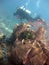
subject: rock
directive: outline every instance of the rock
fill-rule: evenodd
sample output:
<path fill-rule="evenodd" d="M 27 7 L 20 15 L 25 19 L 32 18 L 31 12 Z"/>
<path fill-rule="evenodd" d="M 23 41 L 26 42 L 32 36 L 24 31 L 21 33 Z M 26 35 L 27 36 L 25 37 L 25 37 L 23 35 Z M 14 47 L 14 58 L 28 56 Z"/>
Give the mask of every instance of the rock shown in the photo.
<path fill-rule="evenodd" d="M 4 42 L 4 40 L 6 36 L 2 33 L 1 35 L 0 33 L 0 44 L 3 40 Z"/>

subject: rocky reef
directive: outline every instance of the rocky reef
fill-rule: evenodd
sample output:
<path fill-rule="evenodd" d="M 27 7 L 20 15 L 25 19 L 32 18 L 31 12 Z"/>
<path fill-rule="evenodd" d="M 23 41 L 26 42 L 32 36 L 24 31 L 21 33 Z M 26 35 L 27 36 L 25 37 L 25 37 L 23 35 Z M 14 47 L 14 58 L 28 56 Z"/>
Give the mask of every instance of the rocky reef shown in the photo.
<path fill-rule="evenodd" d="M 41 26 L 36 30 L 31 29 L 31 25 L 29 24 L 24 23 L 20 25 L 16 25 L 14 28 L 13 32 L 10 37 L 11 38 L 7 38 L 6 40 L 6 36 L 2 35 L 0 35 L 0 65 L 49 65 L 49 46 L 47 44 L 47 39 L 45 37 L 46 33 L 46 29 L 45 28 Z"/>

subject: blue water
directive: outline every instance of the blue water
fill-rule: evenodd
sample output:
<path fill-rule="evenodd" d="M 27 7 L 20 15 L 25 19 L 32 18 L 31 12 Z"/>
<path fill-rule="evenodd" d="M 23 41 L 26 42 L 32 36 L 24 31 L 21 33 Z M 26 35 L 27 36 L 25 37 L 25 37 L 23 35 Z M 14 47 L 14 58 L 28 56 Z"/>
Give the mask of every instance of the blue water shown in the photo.
<path fill-rule="evenodd" d="M 13 28 L 14 28 L 15 24 L 19 23 L 18 24 L 22 22 L 16 19 L 16 17 L 12 14 L 17 11 L 16 11 L 18 7 L 24 6 L 26 9 L 30 10 L 32 12 L 32 16 L 40 15 L 41 17 L 45 19 L 47 24 L 49 24 L 49 0 L 0 0 L 0 28 L 3 29 L 4 31 L 3 32 L 5 32 L 5 31 L 11 33 Z M 5 27 L 6 27 L 6 29 L 4 30 Z M 10 29 L 9 31 L 6 30 Z M 9 28 L 7 29 L 7 28 Z M 6 33 L 5 34 L 6 34 Z"/>

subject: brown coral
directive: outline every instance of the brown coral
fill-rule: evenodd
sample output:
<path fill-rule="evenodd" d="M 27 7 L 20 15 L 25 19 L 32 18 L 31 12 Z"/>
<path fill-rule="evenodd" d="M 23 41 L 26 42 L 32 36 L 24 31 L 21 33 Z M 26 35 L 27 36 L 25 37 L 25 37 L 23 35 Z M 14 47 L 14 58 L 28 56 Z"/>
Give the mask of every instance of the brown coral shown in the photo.
<path fill-rule="evenodd" d="M 48 63 L 47 60 L 49 56 L 48 57 L 49 51 L 48 49 L 47 51 L 45 44 L 43 42 L 44 36 L 46 31 L 43 27 L 39 27 L 39 29 L 35 32 L 31 31 L 29 27 L 29 30 L 27 24 L 23 25 L 25 24 L 21 25 L 14 29 L 14 31 L 12 35 L 12 38 L 15 38 L 15 40 L 12 39 L 11 41 L 14 43 L 11 54 L 13 54 L 11 56 L 13 60 L 10 61 L 13 62 L 16 64 L 20 65 L 22 63 L 25 65 L 45 65 L 43 64 Z M 26 35 L 25 37 L 25 38 L 23 37 L 21 37 L 25 34 L 25 36 L 26 34 L 27 36 L 27 34 L 24 33 L 27 32 L 28 33 L 27 31 L 31 32 L 32 36 L 31 37 L 31 39 L 27 39 L 29 38 L 26 39 L 26 38 Z M 33 39 L 32 37 L 34 34 L 35 36 Z M 21 35 L 23 32 L 24 34 L 22 35 Z"/>
<path fill-rule="evenodd" d="M 6 53 L 8 57 L 8 61 L 7 62 L 2 60 L 3 61 L 0 61 L 2 64 L 3 65 L 49 65 L 49 49 L 47 45 L 44 43 L 47 43 L 45 36 L 46 31 L 45 28 L 41 27 L 39 27 L 36 31 L 32 31 L 30 28 L 30 25 L 26 24 L 23 24 L 16 26 L 14 29 L 12 34 L 9 39 L 4 42 L 0 42 L 2 43 L 0 46 L 2 46 L 2 48 L 0 52 L 1 52 L 0 56 L 1 55 L 0 59 L 1 57 L 3 60 L 4 56 L 4 54 L 2 57 L 2 53 L 5 54 L 1 51 L 4 51 L 5 48 L 8 48 L 8 51 Z M 1 41 L 4 39 L 3 37 Z"/>

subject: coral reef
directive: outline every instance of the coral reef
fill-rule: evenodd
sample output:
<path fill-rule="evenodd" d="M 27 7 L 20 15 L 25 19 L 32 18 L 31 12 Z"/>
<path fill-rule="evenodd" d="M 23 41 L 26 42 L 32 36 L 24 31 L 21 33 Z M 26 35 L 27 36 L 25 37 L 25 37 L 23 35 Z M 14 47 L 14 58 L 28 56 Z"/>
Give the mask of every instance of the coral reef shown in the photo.
<path fill-rule="evenodd" d="M 41 27 L 41 26 L 36 30 L 35 31 L 30 29 L 31 25 L 27 24 L 23 23 L 25 24 L 23 24 L 16 26 L 15 27 L 12 34 L 11 35 L 9 39 L 7 38 L 6 40 L 6 36 L 2 36 L 4 35 L 0 36 L 0 41 L 1 39 L 0 44 L 0 65 L 49 65 L 49 48 L 47 44 L 46 46 L 47 40 L 45 37 L 46 32 L 45 28 Z M 2 41 L 3 40 L 5 41 Z"/>

